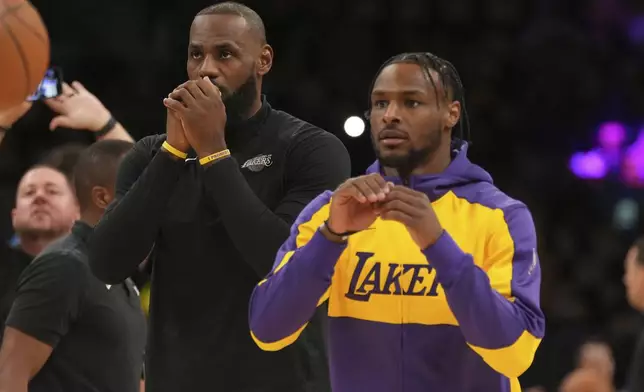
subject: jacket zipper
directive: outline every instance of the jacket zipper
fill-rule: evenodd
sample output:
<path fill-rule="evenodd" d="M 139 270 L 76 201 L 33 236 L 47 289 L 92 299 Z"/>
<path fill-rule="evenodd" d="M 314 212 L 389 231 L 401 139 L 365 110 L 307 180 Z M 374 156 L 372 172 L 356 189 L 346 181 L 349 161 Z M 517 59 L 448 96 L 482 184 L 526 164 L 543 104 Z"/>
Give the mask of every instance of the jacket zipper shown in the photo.
<path fill-rule="evenodd" d="M 405 337 L 404 333 L 405 329 L 405 313 L 406 309 L 404 300 L 405 296 L 400 296 L 401 321 L 400 338 L 400 352 L 401 356 L 400 361 L 400 391 L 403 392 L 405 391 L 404 375 L 405 371 L 405 352 L 404 348 L 405 342 Z M 412 180 L 410 175 L 406 177 L 402 178 L 402 185 L 411 189 L 413 189 L 413 185 Z"/>

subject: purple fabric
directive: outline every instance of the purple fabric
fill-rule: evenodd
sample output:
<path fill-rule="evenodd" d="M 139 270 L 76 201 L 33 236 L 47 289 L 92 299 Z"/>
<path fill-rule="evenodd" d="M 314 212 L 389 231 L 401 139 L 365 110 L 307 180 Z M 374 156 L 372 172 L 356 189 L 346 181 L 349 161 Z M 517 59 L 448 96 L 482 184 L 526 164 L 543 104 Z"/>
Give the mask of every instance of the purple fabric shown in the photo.
<path fill-rule="evenodd" d="M 492 369 L 467 343 L 484 348 L 496 349 L 512 345 L 523 332 L 527 331 L 539 338 L 543 337 L 545 321 L 539 306 L 539 289 L 541 276 L 536 250 L 536 235 L 531 215 L 525 205 L 507 196 L 495 187 L 489 174 L 468 160 L 466 143 L 456 149 L 453 161 L 443 173 L 436 175 L 411 176 L 409 187 L 427 194 L 432 202 L 450 191 L 469 202 L 502 210 L 514 245 L 513 272 L 511 288 L 515 301 L 511 302 L 492 289 L 487 274 L 475 265 L 471 256 L 461 250 L 448 233 L 444 233 L 438 242 L 424 252 L 445 292 L 446 299 L 460 326 L 379 323 L 352 318 L 330 318 L 328 342 L 333 392 L 369 391 L 374 392 L 402 391 L 407 392 L 510 392 L 510 380 Z M 307 245 L 299 249 L 287 265 L 255 290 L 251 303 L 251 327 L 259 339 L 270 342 L 286 337 L 302 326 L 313 313 L 320 297 L 329 286 L 337 259 L 345 248 L 341 245 L 331 243 L 317 233 Z M 306 221 L 331 197 L 327 193 L 305 209 L 289 240 L 280 251 L 278 262 L 286 252 L 293 249 L 298 224 Z M 351 257 L 363 262 L 378 249 L 361 249 Z M 346 300 L 367 301 L 369 297 L 355 289 L 355 296 L 346 296 Z M 382 172 L 377 162 L 368 172 Z M 399 185 L 400 178 L 386 178 Z M 398 292 L 399 295 L 415 294 Z"/>
<path fill-rule="evenodd" d="M 353 392 L 357 391 L 384 392 L 400 391 L 405 392 L 510 392 L 509 379 L 492 370 L 477 353 L 468 348 L 459 327 L 444 325 L 429 326 L 414 324 L 400 325 L 374 322 L 348 318 L 333 318 L 329 319 L 329 353 L 332 390 L 336 392 Z"/>
<path fill-rule="evenodd" d="M 299 226 L 309 221 L 318 210 L 328 203 L 331 193 L 325 193 L 317 198 L 306 207 L 293 225 L 291 236 L 280 249 L 273 270 L 277 267 L 288 251 L 295 251 L 290 260 L 277 272 L 272 272 L 264 283 L 256 287 L 251 297 L 249 311 L 249 320 L 251 331 L 259 340 L 267 343 L 279 341 L 291 335 L 308 322 L 313 315 L 320 299 L 330 285 L 335 265 L 347 245 L 328 241 L 318 230 L 306 245 L 298 249 L 296 247 L 296 239 L 299 233 Z"/>

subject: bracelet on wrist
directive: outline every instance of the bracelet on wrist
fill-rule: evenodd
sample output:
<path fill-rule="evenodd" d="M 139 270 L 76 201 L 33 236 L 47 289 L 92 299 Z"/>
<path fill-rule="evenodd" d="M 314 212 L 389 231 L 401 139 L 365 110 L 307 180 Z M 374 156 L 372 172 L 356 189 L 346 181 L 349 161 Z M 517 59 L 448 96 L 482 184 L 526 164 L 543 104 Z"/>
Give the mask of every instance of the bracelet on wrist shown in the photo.
<path fill-rule="evenodd" d="M 342 241 L 347 241 L 349 236 L 350 236 L 357 233 L 359 231 L 349 231 L 341 233 L 338 233 L 332 230 L 329 225 L 327 219 L 322 225 L 327 232 L 333 236 L 336 237 Z"/>
<path fill-rule="evenodd" d="M 176 157 L 182 159 L 186 159 L 188 155 L 188 154 L 182 151 L 181 151 L 170 144 L 166 141 L 164 141 L 162 145 L 163 148 L 171 154 Z"/>
<path fill-rule="evenodd" d="M 214 161 L 227 157 L 231 155 L 229 149 L 226 149 L 221 151 L 204 157 L 200 159 L 199 158 L 199 162 L 202 166 Z"/>
<path fill-rule="evenodd" d="M 94 133 L 95 137 L 99 138 L 103 137 L 115 128 L 118 123 L 118 121 L 112 116 L 111 115 L 107 123 L 100 129 Z"/>

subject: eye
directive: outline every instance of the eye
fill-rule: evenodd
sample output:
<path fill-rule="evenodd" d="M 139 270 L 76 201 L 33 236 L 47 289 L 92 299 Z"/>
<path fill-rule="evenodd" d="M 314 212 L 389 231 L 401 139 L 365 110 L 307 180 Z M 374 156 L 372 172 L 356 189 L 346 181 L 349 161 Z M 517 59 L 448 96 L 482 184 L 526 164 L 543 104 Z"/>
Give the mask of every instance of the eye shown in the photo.
<path fill-rule="evenodd" d="M 388 101 L 382 100 L 378 100 L 373 102 L 373 108 L 379 109 L 383 109 L 387 107 L 388 103 Z"/>
<path fill-rule="evenodd" d="M 415 108 L 419 106 L 420 104 L 420 102 L 413 100 L 406 100 L 405 102 L 405 106 L 409 108 Z"/>
<path fill-rule="evenodd" d="M 226 50 L 222 50 L 220 53 L 220 59 L 228 59 L 232 57 L 232 53 L 231 52 Z"/>
<path fill-rule="evenodd" d="M 197 60 L 201 58 L 202 56 L 202 55 L 201 51 L 195 50 L 191 50 L 190 53 L 190 57 L 193 59 Z"/>

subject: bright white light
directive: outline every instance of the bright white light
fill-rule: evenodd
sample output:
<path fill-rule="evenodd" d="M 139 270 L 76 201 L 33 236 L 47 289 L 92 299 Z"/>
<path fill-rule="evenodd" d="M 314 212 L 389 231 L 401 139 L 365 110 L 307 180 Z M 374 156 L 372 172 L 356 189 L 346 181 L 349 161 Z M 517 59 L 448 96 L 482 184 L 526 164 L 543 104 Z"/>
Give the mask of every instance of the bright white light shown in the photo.
<path fill-rule="evenodd" d="M 346 134 L 351 137 L 359 137 L 364 132 L 365 128 L 365 123 L 360 117 L 356 116 L 351 116 L 345 121 L 344 125 L 344 129 Z"/>

